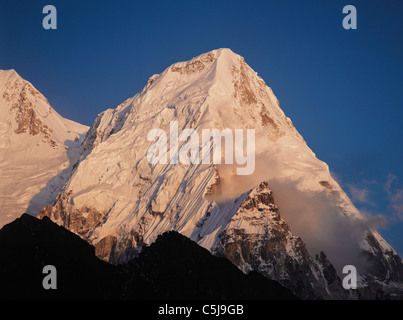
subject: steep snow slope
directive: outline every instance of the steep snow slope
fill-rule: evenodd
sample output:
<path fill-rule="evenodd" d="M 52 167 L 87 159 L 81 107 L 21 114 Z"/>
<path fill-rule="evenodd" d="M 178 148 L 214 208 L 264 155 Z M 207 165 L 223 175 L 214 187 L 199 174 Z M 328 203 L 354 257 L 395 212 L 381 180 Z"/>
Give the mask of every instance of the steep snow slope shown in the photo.
<path fill-rule="evenodd" d="M 69 177 L 69 166 L 77 151 L 74 146 L 79 145 L 80 136 L 87 131 L 87 127 L 61 117 L 49 104 L 46 98 L 30 83 L 22 78 L 13 70 L 0 70 L 0 210 L 0 226 L 13 220 L 25 212 L 36 214 L 42 206 L 52 203 L 55 197 Z"/>
<path fill-rule="evenodd" d="M 151 243 L 158 235 L 168 230 L 175 230 L 189 237 L 211 251 L 225 253 L 223 239 L 230 239 L 231 230 L 240 230 L 245 237 L 252 236 L 250 244 L 271 241 L 269 236 L 261 237 L 263 227 L 282 230 L 275 215 L 266 215 L 261 225 L 249 221 L 251 217 L 240 213 L 242 203 L 261 182 L 266 182 L 271 189 L 282 217 L 292 232 L 287 239 L 301 238 L 307 249 L 305 259 L 308 270 L 322 270 L 332 264 L 340 277 L 343 265 L 352 264 L 358 267 L 364 286 L 368 267 L 367 259 L 362 259 L 362 251 L 377 261 L 381 259 L 384 267 L 370 273 L 380 281 L 401 281 L 402 273 L 400 259 L 389 245 L 374 231 L 367 231 L 373 226 L 357 210 L 330 174 L 326 164 L 318 160 L 281 109 L 272 91 L 258 75 L 248 66 L 243 58 L 228 49 L 219 49 L 201 55 L 187 62 L 176 63 L 160 74 L 152 76 L 143 90 L 114 109 L 107 110 L 99 115 L 90 129 L 83 144 L 90 154 L 81 162 L 59 195 L 55 204 L 42 209 L 41 215 L 47 215 L 97 246 L 104 259 L 114 262 L 124 261 L 136 255 L 143 244 Z M 235 175 L 238 164 L 150 164 L 146 154 L 153 142 L 146 139 L 151 129 L 163 129 L 167 134 L 169 158 L 175 159 L 175 142 L 170 137 L 171 121 L 177 121 L 180 134 L 185 129 L 195 129 L 201 137 L 202 129 L 255 129 L 255 154 L 256 166 L 253 175 Z M 322 287 L 321 296 L 332 295 L 329 280 L 320 272 L 315 272 Z M 298 241 L 292 240 L 292 248 L 283 243 L 284 255 L 300 251 Z M 258 268 L 257 264 L 251 264 L 245 259 L 240 259 L 238 266 L 243 269 Z M 211 148 L 211 142 L 199 146 L 199 152 Z M 185 136 L 179 143 L 179 149 L 187 143 Z M 331 264 L 319 254 L 325 252 Z M 278 273 L 268 272 L 268 276 L 279 277 Z M 288 277 L 299 277 L 289 270 Z M 319 265 L 313 260 L 318 253 Z M 297 283 L 298 278 L 286 283 Z M 274 264 L 265 257 L 267 264 Z M 242 147 L 246 153 L 246 141 Z"/>

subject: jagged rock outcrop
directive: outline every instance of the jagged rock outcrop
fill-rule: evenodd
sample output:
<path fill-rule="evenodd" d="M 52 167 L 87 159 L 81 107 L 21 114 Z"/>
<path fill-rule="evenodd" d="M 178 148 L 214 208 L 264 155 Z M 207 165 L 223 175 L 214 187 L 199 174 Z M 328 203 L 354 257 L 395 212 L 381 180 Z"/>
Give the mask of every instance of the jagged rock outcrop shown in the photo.
<path fill-rule="evenodd" d="M 86 206 L 78 208 L 74 208 L 71 204 L 67 193 L 58 198 L 53 206 L 49 205 L 42 208 L 38 214 L 38 218 L 42 218 L 46 216 L 68 229 L 74 232 L 84 238 L 99 224 L 101 223 L 106 214 L 99 211 L 93 207 L 89 206 Z"/>
<path fill-rule="evenodd" d="M 310 256 L 302 239 L 293 235 L 287 223 L 280 217 L 280 213 L 274 201 L 273 194 L 266 183 L 262 182 L 244 199 L 237 212 L 231 219 L 219 236 L 219 242 L 213 251 L 216 255 L 221 255 L 226 257 L 245 272 L 255 270 L 270 279 L 276 279 L 298 296 L 309 299 L 338 298 L 345 298 L 348 294 L 343 290 L 341 281 L 334 268 L 328 260 L 323 252 L 315 259 Z"/>

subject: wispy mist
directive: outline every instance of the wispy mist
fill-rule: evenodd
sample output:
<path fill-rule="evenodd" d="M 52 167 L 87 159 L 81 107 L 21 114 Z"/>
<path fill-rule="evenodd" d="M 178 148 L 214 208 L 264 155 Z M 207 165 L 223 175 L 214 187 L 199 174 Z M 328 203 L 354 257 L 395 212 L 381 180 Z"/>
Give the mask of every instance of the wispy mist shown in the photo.
<path fill-rule="evenodd" d="M 362 241 L 368 230 L 375 230 L 386 223 L 382 216 L 367 216 L 355 217 L 344 213 L 331 198 L 325 188 L 321 191 L 314 191 L 302 190 L 298 186 L 301 181 L 297 178 L 279 178 L 278 170 L 283 170 L 284 166 L 276 156 L 261 155 L 256 157 L 256 168 L 254 174 L 250 176 L 232 176 L 232 166 L 218 166 L 219 173 L 222 180 L 222 194 L 214 200 L 218 202 L 234 198 L 256 186 L 262 181 L 267 181 L 273 191 L 274 199 L 279 208 L 280 215 L 289 225 L 293 234 L 302 238 L 312 256 L 324 251 L 340 275 L 343 266 L 350 264 L 355 265 L 359 271 L 365 269 L 368 264 L 360 254 L 359 245 Z"/>

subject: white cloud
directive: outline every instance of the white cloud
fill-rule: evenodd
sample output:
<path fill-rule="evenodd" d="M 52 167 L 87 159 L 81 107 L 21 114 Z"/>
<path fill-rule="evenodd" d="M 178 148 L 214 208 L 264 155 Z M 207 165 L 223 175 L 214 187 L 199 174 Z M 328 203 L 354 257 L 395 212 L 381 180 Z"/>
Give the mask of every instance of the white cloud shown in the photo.
<path fill-rule="evenodd" d="M 375 205 L 369 198 L 369 195 L 370 191 L 366 186 L 362 187 L 361 188 L 351 184 L 347 184 L 347 188 L 348 188 L 351 199 L 353 202 L 363 204 L 367 204 L 372 206 Z"/>

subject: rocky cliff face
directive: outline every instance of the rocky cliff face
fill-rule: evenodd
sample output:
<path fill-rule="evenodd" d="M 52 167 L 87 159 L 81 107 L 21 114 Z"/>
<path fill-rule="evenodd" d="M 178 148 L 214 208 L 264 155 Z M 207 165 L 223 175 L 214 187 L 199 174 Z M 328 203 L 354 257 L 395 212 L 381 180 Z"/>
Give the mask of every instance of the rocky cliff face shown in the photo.
<path fill-rule="evenodd" d="M 313 257 L 309 253 L 303 240 L 292 233 L 288 224 L 281 218 L 279 209 L 275 203 L 273 193 L 266 182 L 262 182 L 259 186 L 251 190 L 225 228 L 219 235 L 219 242 L 213 250 L 215 254 L 225 256 L 243 271 L 255 270 L 267 277 L 278 281 L 298 296 L 310 299 L 352 299 L 403 298 L 403 293 L 401 285 L 403 272 L 403 267 L 400 257 L 392 250 L 385 250 L 381 245 L 381 241 L 378 234 L 369 230 L 365 231 L 365 236 L 370 246 L 371 250 L 361 250 L 360 254 L 367 267 L 360 270 L 358 290 L 344 290 L 339 273 L 328 259 L 323 251 Z"/>
<path fill-rule="evenodd" d="M 361 253 L 362 259 L 367 262 L 368 268 L 362 275 L 362 284 L 369 285 L 362 290 L 362 297 L 390 298 L 391 297 L 395 299 L 403 299 L 403 292 L 401 283 L 403 282 L 403 264 L 401 259 L 394 250 L 386 249 L 381 245 L 384 240 L 376 233 L 367 232 L 366 238 L 370 246 L 370 250 L 362 250 Z"/>
<path fill-rule="evenodd" d="M 323 252 L 316 259 L 310 256 L 302 239 L 293 235 L 288 225 L 280 216 L 280 212 L 274 201 L 273 194 L 266 183 L 262 182 L 259 186 L 252 190 L 242 203 L 237 212 L 231 219 L 226 227 L 219 235 L 219 242 L 213 251 L 218 255 L 222 255 L 226 257 L 245 272 L 255 270 L 271 279 L 276 279 L 298 296 L 309 299 L 338 298 L 344 298 L 348 296 L 342 287 L 341 281 L 334 268 Z"/>

